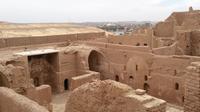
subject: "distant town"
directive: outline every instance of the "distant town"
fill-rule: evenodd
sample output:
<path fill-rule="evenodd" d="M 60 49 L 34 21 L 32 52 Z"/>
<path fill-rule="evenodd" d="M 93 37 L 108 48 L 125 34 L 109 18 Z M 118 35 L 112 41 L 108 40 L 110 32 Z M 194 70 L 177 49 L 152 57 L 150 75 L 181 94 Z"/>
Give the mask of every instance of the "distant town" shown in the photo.
<path fill-rule="evenodd" d="M 99 28 L 109 32 L 111 32 L 116 35 L 129 35 L 131 34 L 138 29 L 142 29 L 151 28 L 156 24 L 156 22 L 148 21 L 139 21 L 141 22 L 135 21 L 124 21 L 120 22 L 93 22 L 77 23 L 85 26 L 90 26 Z"/>

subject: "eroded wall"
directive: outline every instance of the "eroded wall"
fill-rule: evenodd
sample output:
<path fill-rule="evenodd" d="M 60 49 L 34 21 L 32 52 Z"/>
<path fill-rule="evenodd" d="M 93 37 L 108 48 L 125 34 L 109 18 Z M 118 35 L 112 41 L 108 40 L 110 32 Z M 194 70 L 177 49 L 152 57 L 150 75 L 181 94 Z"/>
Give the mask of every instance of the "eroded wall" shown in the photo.
<path fill-rule="evenodd" d="M 168 22 L 166 21 L 164 22 L 160 22 L 157 24 L 156 25 L 154 28 L 154 36 L 159 37 L 163 37 L 168 38 L 173 37 L 174 33 L 174 24 L 172 20 L 172 22 Z"/>
<path fill-rule="evenodd" d="M 169 102 L 174 104 L 183 105 L 184 101 L 184 90 L 185 88 L 184 83 L 185 79 L 184 75 L 185 73 L 185 69 L 190 63 L 191 62 L 196 60 L 200 60 L 200 58 L 196 57 L 186 56 L 165 56 L 153 55 L 150 51 L 148 52 L 126 49 L 125 47 L 121 49 L 117 49 L 119 45 L 115 45 L 101 46 L 97 44 L 99 43 L 95 43 L 85 42 L 90 46 L 98 47 L 100 50 L 104 55 L 108 63 L 108 67 L 106 67 L 105 71 L 105 79 L 110 79 L 118 81 L 127 84 L 136 89 L 140 88 L 141 89 L 146 89 L 149 94 L 159 98 L 161 98 Z"/>
<path fill-rule="evenodd" d="M 0 112 L 49 112 L 48 110 L 41 106 L 37 103 L 29 99 L 24 96 L 20 95 L 16 93 L 12 90 L 7 88 L 1 87 L 0 88 Z"/>
<path fill-rule="evenodd" d="M 56 90 L 56 82 L 55 82 L 57 77 L 55 77 L 56 72 L 58 68 L 57 69 L 58 63 L 57 65 L 58 60 L 57 57 L 57 53 L 52 53 L 54 54 L 48 54 L 32 56 L 28 56 L 29 70 L 30 74 L 30 78 L 32 78 L 33 82 L 33 83 L 36 87 L 41 85 L 43 84 L 47 84 L 51 85 L 52 89 L 55 90 Z"/>
<path fill-rule="evenodd" d="M 200 43 L 199 45 L 200 39 L 200 31 L 198 30 L 194 31 L 192 31 L 191 36 L 191 51 L 193 56 L 200 56 Z"/>
<path fill-rule="evenodd" d="M 105 32 L 92 33 L 92 32 L 90 33 L 81 33 L 73 34 L 59 35 L 43 36 L 27 37 L 29 36 L 25 37 L 18 37 L 2 38 L 0 40 L 0 48 L 16 47 L 23 46 L 29 46 L 45 44 L 50 44 L 54 43 L 55 44 L 67 42 L 71 42 L 81 40 L 93 40 L 97 38 L 105 38 Z"/>
<path fill-rule="evenodd" d="M 129 36 L 117 36 L 109 37 L 108 39 L 108 43 L 115 44 L 123 45 L 138 46 L 151 46 L 151 38 L 152 40 L 151 36 L 150 36 L 143 34 L 137 34 L 139 35 Z"/>

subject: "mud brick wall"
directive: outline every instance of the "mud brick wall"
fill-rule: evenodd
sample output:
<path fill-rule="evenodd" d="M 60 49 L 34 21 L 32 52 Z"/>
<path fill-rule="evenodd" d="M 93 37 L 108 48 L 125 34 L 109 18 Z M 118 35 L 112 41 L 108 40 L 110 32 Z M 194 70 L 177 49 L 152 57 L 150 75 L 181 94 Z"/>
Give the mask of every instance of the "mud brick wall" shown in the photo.
<path fill-rule="evenodd" d="M 187 67 L 187 71 L 185 85 L 185 96 L 184 111 L 187 112 L 200 112 L 200 62 L 194 62 L 190 65 L 192 66 Z"/>
<path fill-rule="evenodd" d="M 191 52 L 193 56 L 200 56 L 200 43 L 199 45 L 200 39 L 200 31 L 196 30 L 198 31 L 193 31 L 191 34 Z"/>
<path fill-rule="evenodd" d="M 49 112 L 48 110 L 41 106 L 37 103 L 31 100 L 26 97 L 23 96 L 16 93 L 11 89 L 0 87 L 0 112 Z"/>
<path fill-rule="evenodd" d="M 160 22 L 157 24 L 156 25 L 154 28 L 154 35 L 158 37 L 172 37 L 174 32 L 174 23 L 172 22 Z"/>
<path fill-rule="evenodd" d="M 89 40 L 98 38 L 102 38 L 105 37 L 105 32 L 99 32 L 95 33 L 85 33 L 73 34 L 59 35 L 43 36 L 27 37 L 20 37 L 4 38 L 0 39 L 0 48 L 11 47 L 23 46 L 36 45 L 42 44 L 55 43 L 69 42 L 81 40 Z"/>

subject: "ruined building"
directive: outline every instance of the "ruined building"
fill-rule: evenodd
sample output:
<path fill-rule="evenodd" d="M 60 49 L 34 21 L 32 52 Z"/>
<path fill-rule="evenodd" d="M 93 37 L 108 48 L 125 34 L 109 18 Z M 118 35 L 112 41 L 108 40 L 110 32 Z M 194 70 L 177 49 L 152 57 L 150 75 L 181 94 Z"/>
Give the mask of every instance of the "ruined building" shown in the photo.
<path fill-rule="evenodd" d="M 165 21 L 157 23 L 153 29 L 141 29 L 131 35 L 123 36 L 115 36 L 96 28 L 65 24 L 26 24 L 0 23 L 0 112 L 28 112 L 47 112 L 53 110 L 52 99 L 51 95 L 64 93 L 70 91 L 75 94 L 71 94 L 66 102 L 65 112 L 92 112 L 97 109 L 101 112 L 116 112 L 115 108 L 122 111 L 119 112 L 165 112 L 167 107 L 167 103 L 183 107 L 185 112 L 200 112 L 200 34 L 200 11 L 191 9 L 185 12 L 173 12 Z M 84 109 L 77 108 L 73 103 L 78 105 Z M 90 104 L 97 104 L 96 106 L 102 108 L 97 108 Z M 80 101 L 76 100 L 80 97 Z"/>

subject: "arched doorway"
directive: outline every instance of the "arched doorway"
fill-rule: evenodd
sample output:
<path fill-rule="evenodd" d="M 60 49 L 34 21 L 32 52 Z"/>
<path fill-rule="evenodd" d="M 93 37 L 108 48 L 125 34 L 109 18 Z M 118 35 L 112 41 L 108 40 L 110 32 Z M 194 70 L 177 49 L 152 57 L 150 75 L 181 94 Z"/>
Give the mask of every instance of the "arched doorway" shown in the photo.
<path fill-rule="evenodd" d="M 69 83 L 68 79 L 65 79 L 64 82 L 64 89 L 67 90 L 69 89 Z"/>
<path fill-rule="evenodd" d="M 89 70 L 97 72 L 101 73 L 100 74 L 100 78 L 103 79 L 104 79 L 104 75 L 106 72 L 105 62 L 106 63 L 104 56 L 100 53 L 94 50 L 92 52 L 91 50 L 89 57 L 88 58 Z"/>
<path fill-rule="evenodd" d="M 103 56 L 99 53 L 98 52 L 93 50 L 92 52 L 91 50 L 91 52 L 88 59 L 89 67 L 89 68 L 91 71 L 95 71 L 99 72 L 100 70 L 99 71 L 100 64 L 103 62 L 101 62 L 103 58 Z"/>
<path fill-rule="evenodd" d="M 10 87 L 9 84 L 8 80 L 7 79 L 4 75 L 0 73 L 0 87 Z"/>

